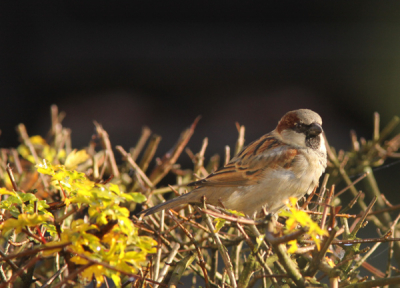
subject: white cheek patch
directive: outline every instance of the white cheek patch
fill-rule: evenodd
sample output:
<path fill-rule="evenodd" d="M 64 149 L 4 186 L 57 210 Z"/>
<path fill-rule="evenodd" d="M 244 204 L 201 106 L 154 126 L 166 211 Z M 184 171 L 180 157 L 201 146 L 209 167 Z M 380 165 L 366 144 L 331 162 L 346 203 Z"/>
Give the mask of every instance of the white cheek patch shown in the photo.
<path fill-rule="evenodd" d="M 281 134 L 282 138 L 285 142 L 293 145 L 297 145 L 302 147 L 306 147 L 305 142 L 306 138 L 305 134 L 296 132 L 291 130 L 283 130 Z"/>
<path fill-rule="evenodd" d="M 325 154 L 326 154 L 326 146 L 324 138 L 321 133 L 320 136 L 320 146 L 319 150 Z"/>

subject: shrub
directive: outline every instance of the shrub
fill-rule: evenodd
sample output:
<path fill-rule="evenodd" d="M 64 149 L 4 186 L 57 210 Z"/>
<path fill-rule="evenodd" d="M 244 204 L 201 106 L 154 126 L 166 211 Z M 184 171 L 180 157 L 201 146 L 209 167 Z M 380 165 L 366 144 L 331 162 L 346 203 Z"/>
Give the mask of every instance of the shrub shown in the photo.
<path fill-rule="evenodd" d="M 141 287 L 177 287 L 182 276 L 189 277 L 192 287 L 308 287 L 372 287 L 400 283 L 400 277 L 391 275 L 398 270 L 391 265 L 393 258 L 398 264 L 400 260 L 400 244 L 396 227 L 400 216 L 393 218 L 391 212 L 398 209 L 400 205 L 391 205 L 380 191 L 374 177 L 373 168 L 384 164 L 387 158 L 399 158 L 400 135 L 386 140 L 399 121 L 396 117 L 379 133 L 379 115 L 375 114 L 373 140 L 358 140 L 354 132 L 351 133 L 352 150 L 337 152 L 328 145 L 328 168 L 320 187 L 304 200 L 290 199 L 287 208 L 276 217 L 261 214 L 257 219 L 250 219 L 238 212 L 210 206 L 205 202 L 197 207 L 187 206 L 177 211 L 172 210 L 139 218 L 133 213 L 161 202 L 171 192 L 178 195 L 185 192 L 185 184 L 206 176 L 220 165 L 220 156 L 214 156 L 205 164 L 204 154 L 208 143 L 206 138 L 199 153 L 193 153 L 186 149 L 194 164 L 193 170 L 184 170 L 176 163 L 193 133 L 198 120 L 182 133 L 175 146 L 160 159 L 156 159 L 155 168 L 147 172 L 161 138 L 145 127 L 136 146 L 129 153 L 119 146 L 115 148 L 125 159 L 117 165 L 107 132 L 96 122 L 96 134 L 85 149 L 78 151 L 71 148 L 70 131 L 62 126 L 57 107 L 52 106 L 52 124 L 48 139 L 37 136 L 29 137 L 22 123 L 17 127 L 22 144 L 15 149 L 1 149 L 0 160 L 1 234 L 0 267 L 1 287 L 12 285 L 26 287 L 33 285 L 41 287 L 82 286 L 89 284 Z M 368 258 L 380 244 L 387 242 L 389 249 L 387 267 L 377 267 L 367 262 Z M 357 234 L 369 220 L 382 232 L 379 238 L 359 239 Z M 159 184 L 168 173 L 176 176 L 176 184 L 164 187 Z M 244 144 L 244 127 L 238 125 L 239 136 L 235 151 L 239 151 Z M 354 199 L 346 204 L 339 197 L 344 193 L 350 193 Z M 359 276 L 360 266 L 369 271 L 371 279 Z M 362 180 L 366 192 L 357 191 L 355 184 Z M 373 248 L 360 250 L 360 243 L 371 243 Z M 355 204 L 362 210 L 358 213 L 347 213 Z M 345 188 L 336 193 L 334 188 L 345 182 Z M 229 161 L 230 151 L 227 147 L 224 163 Z"/>

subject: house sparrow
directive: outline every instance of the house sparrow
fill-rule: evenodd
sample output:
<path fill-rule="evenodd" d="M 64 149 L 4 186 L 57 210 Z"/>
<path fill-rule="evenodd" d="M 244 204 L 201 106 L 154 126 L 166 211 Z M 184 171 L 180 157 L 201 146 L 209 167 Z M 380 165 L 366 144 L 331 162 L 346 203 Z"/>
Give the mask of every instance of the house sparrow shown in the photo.
<path fill-rule="evenodd" d="M 301 197 L 307 193 L 311 193 L 318 184 L 319 178 L 325 170 L 327 163 L 326 147 L 322 135 L 323 130 L 321 117 L 316 113 L 307 109 L 300 109 L 289 112 L 283 116 L 274 130 L 251 143 L 240 152 L 226 165 L 201 180 L 193 182 L 187 185 L 196 187 L 193 191 L 140 212 L 149 215 L 162 210 L 174 208 L 183 204 L 201 203 L 201 199 L 204 194 L 207 203 L 218 206 L 222 205 L 229 209 L 240 211 L 250 216 L 259 211 L 264 205 L 268 212 L 276 212 L 284 206 L 286 200 L 290 197 Z"/>

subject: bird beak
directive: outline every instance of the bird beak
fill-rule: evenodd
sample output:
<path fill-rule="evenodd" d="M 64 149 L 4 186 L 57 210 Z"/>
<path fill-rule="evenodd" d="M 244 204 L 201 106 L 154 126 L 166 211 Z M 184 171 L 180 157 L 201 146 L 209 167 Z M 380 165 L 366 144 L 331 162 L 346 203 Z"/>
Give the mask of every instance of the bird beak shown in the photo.
<path fill-rule="evenodd" d="M 307 131 L 308 136 L 317 136 L 322 133 L 323 129 L 322 129 L 321 125 L 320 125 L 316 123 L 312 123 L 310 127 Z"/>

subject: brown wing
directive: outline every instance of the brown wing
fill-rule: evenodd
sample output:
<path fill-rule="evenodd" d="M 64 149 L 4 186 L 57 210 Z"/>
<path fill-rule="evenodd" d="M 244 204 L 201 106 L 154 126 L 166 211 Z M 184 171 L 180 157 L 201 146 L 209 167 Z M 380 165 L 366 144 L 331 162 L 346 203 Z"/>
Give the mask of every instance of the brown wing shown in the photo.
<path fill-rule="evenodd" d="M 253 142 L 246 147 L 226 165 L 208 176 L 204 179 L 191 183 L 187 186 L 244 186 L 256 184 L 260 178 L 261 175 L 266 168 L 272 168 L 276 169 L 279 166 L 285 169 L 287 169 L 298 153 L 297 149 L 292 148 L 286 144 L 282 143 L 269 133 L 263 136 L 259 139 Z"/>

